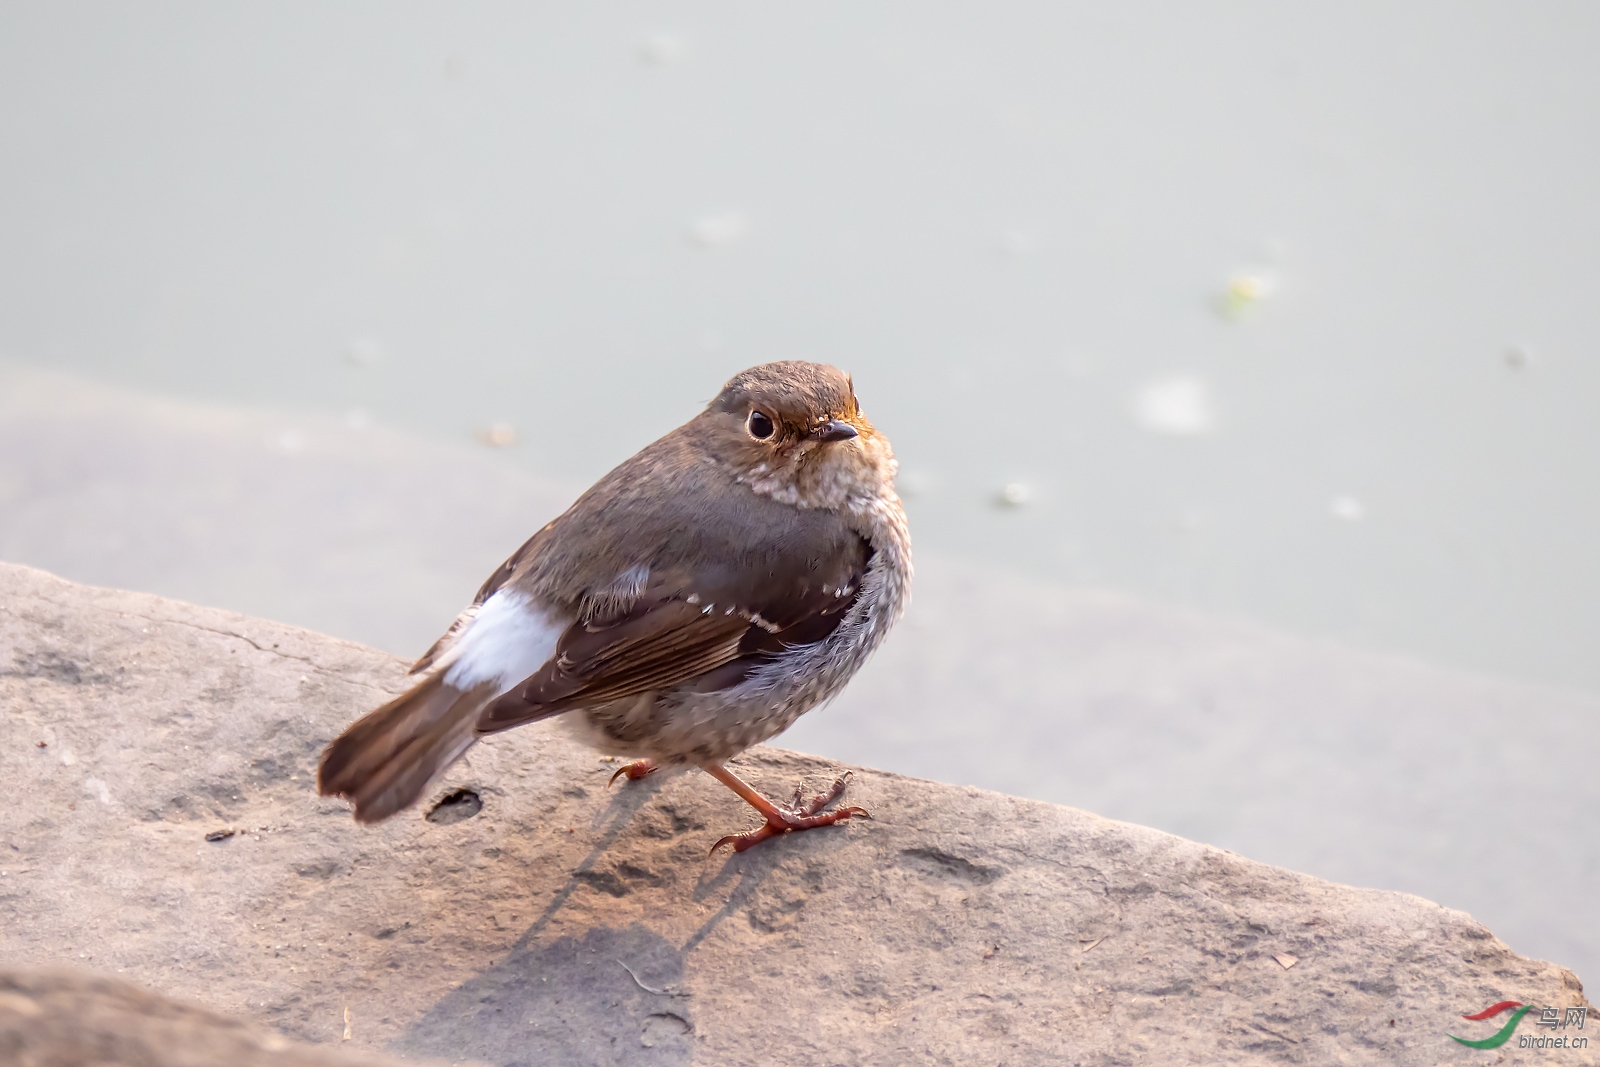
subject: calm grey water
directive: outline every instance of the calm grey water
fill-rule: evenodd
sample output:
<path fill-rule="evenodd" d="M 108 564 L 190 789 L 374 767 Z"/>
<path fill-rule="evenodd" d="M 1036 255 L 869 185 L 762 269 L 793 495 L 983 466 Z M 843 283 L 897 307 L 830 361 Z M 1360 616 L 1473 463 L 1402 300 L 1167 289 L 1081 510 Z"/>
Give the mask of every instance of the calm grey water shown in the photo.
<path fill-rule="evenodd" d="M 1600 199 L 1592 192 L 1600 150 L 1600 10 L 1586 5 L 1373 4 L 1311 10 L 1260 4 L 749 6 L 686 4 L 393 6 L 5 3 L 0 25 L 0 356 L 187 397 L 329 413 L 460 440 L 506 423 L 519 463 L 581 485 L 693 412 L 732 371 L 767 358 L 819 358 L 853 370 L 867 411 L 897 442 L 920 544 L 1062 582 L 1107 586 L 1525 679 L 1600 689 L 1599 418 Z"/>

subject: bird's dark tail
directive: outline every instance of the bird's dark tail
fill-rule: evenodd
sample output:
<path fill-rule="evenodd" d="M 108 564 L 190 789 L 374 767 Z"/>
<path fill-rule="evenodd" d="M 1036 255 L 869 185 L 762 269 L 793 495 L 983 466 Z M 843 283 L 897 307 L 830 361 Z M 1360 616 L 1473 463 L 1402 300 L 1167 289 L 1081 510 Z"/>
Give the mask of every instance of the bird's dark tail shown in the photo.
<path fill-rule="evenodd" d="M 324 751 L 318 767 L 318 790 L 324 796 L 344 796 L 353 803 L 357 822 L 376 823 L 415 803 L 431 782 L 465 753 L 477 739 L 477 723 L 483 708 L 496 693 L 492 682 L 463 691 L 445 682 L 442 673 L 434 673 L 400 696 L 356 721 Z"/>

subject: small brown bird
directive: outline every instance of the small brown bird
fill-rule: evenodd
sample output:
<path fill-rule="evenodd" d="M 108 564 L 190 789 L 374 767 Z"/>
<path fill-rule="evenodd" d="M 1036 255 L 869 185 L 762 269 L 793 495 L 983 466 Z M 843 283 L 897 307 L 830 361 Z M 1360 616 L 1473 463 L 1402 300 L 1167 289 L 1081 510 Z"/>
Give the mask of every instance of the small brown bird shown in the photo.
<path fill-rule="evenodd" d="M 829 807 L 846 789 L 846 777 L 807 802 L 798 790 L 788 806 L 769 801 L 723 766 L 726 760 L 778 733 L 841 690 L 903 613 L 912 574 L 908 525 L 893 486 L 896 464 L 889 442 L 861 415 L 850 376 L 830 366 L 790 360 L 754 367 L 732 378 L 703 412 L 614 469 L 500 565 L 444 635 L 411 668 L 419 681 L 404 694 L 354 723 L 322 754 L 319 792 L 351 799 L 358 822 L 377 822 L 415 803 L 431 782 L 484 735 L 560 715 L 602 752 L 636 758 L 617 773 L 635 780 L 658 769 L 698 766 L 736 792 L 765 818 L 762 827 L 718 840 L 741 851 L 766 838 L 869 814 L 859 806 Z"/>

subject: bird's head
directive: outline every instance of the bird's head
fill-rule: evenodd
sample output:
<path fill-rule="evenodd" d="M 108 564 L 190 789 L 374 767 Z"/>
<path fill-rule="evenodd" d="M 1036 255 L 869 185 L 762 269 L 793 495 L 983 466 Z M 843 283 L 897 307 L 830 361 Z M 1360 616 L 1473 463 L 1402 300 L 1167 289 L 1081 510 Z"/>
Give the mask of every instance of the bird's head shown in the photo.
<path fill-rule="evenodd" d="M 800 361 L 784 361 L 755 366 L 733 377 L 699 418 L 705 446 L 718 462 L 726 464 L 738 479 L 755 491 L 806 508 L 839 508 L 854 498 L 868 498 L 891 492 L 896 465 L 889 442 L 863 416 L 849 375 L 832 366 Z"/>

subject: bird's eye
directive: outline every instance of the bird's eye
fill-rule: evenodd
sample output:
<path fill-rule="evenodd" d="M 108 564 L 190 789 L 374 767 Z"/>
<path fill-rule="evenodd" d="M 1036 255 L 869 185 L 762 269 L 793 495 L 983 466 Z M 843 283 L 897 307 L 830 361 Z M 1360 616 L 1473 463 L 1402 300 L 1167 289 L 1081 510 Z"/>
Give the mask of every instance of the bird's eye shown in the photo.
<path fill-rule="evenodd" d="M 759 440 L 769 439 L 775 433 L 775 427 L 772 419 L 760 410 L 753 410 L 747 418 L 747 430 L 752 437 Z"/>

